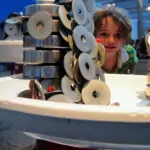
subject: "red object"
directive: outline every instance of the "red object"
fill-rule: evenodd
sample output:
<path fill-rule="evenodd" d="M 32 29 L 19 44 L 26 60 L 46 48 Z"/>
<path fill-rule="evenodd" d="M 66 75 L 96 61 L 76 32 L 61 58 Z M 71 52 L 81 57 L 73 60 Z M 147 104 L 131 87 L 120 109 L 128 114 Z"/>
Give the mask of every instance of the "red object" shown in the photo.
<path fill-rule="evenodd" d="M 48 92 L 51 92 L 55 90 L 55 87 L 53 86 L 49 86 L 47 89 Z"/>
<path fill-rule="evenodd" d="M 97 43 L 101 43 L 101 42 L 100 38 L 96 38 Z"/>
<path fill-rule="evenodd" d="M 34 92 L 34 99 L 39 100 L 39 98 L 37 92 Z"/>

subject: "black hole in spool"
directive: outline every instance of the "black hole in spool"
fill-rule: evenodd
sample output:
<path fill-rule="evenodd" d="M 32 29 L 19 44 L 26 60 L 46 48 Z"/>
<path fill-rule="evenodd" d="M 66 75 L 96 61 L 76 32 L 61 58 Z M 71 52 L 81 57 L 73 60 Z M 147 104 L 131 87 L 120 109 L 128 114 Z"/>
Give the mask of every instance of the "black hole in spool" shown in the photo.
<path fill-rule="evenodd" d="M 97 91 L 93 91 L 93 93 L 92 93 L 94 98 L 98 98 L 100 95 L 101 94 Z"/>
<path fill-rule="evenodd" d="M 83 34 L 81 37 L 82 42 L 85 43 L 86 43 L 86 38 Z"/>
<path fill-rule="evenodd" d="M 78 14 L 81 15 L 82 15 L 82 10 L 80 9 L 78 9 Z"/>
<path fill-rule="evenodd" d="M 76 85 L 73 83 L 72 82 L 71 86 L 70 86 L 72 91 L 75 91 Z"/>
<path fill-rule="evenodd" d="M 86 69 L 90 70 L 88 69 L 90 68 L 88 63 L 86 61 L 85 65 Z"/>

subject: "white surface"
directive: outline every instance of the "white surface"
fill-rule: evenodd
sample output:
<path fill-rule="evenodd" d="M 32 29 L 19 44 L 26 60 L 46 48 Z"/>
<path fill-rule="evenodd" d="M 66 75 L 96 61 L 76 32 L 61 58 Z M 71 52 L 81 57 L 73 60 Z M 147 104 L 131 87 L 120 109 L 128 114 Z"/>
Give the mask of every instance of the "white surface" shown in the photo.
<path fill-rule="evenodd" d="M 1 78 L 0 81 L 0 92 L 1 90 L 0 99 L 0 108 L 5 108 L 11 110 L 16 110 L 22 112 L 47 116 L 61 117 L 79 119 L 95 120 L 116 121 L 125 121 L 134 122 L 138 121 L 143 122 L 147 121 L 150 122 L 150 109 L 147 107 L 145 107 L 148 102 L 147 100 L 142 100 L 137 98 L 136 91 L 144 91 L 146 84 L 146 76 L 130 75 L 113 75 L 105 74 L 106 82 L 110 89 L 111 93 L 111 103 L 116 102 L 120 103 L 120 107 L 110 106 L 95 106 L 76 104 L 58 103 L 46 101 L 36 101 L 28 99 L 22 98 L 16 98 L 16 95 L 21 91 L 28 89 L 28 80 L 15 79 L 11 77 Z"/>
<path fill-rule="evenodd" d="M 18 75 L 18 78 L 15 77 L 17 76 L 12 76 L 4 77 L 0 78 L 0 97 L 8 97 L 14 99 L 12 98 L 16 98 L 19 93 L 24 90 L 29 89 L 29 80 L 22 80 L 21 77 L 23 75 Z"/>

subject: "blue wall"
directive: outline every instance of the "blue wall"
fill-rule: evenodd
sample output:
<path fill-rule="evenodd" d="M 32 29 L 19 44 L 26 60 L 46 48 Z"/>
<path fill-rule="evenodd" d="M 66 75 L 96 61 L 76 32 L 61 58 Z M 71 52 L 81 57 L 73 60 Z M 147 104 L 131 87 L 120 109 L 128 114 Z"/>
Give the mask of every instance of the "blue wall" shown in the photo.
<path fill-rule="evenodd" d="M 35 4 L 35 0 L 1 0 L 0 3 L 0 21 L 4 20 L 8 15 L 9 14 L 13 12 L 24 12 L 24 8 L 26 5 Z"/>

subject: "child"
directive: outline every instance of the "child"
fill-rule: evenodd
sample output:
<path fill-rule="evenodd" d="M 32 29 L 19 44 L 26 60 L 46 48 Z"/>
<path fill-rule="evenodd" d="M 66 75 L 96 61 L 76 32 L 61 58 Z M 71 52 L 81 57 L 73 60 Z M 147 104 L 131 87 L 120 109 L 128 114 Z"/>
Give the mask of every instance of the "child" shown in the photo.
<path fill-rule="evenodd" d="M 138 61 L 135 50 L 132 46 L 128 45 L 127 45 L 129 42 L 131 38 L 131 29 L 132 29 L 130 20 L 126 14 L 127 14 L 124 9 L 113 7 L 109 7 L 107 8 L 100 9 L 95 13 L 94 18 L 95 26 L 95 30 L 94 34 L 98 42 L 99 41 L 104 45 L 105 49 L 105 62 L 103 66 L 102 67 L 105 72 L 110 73 L 133 73 L 134 71 L 135 65 Z M 122 46 L 125 45 L 126 44 L 126 46 Z"/>

